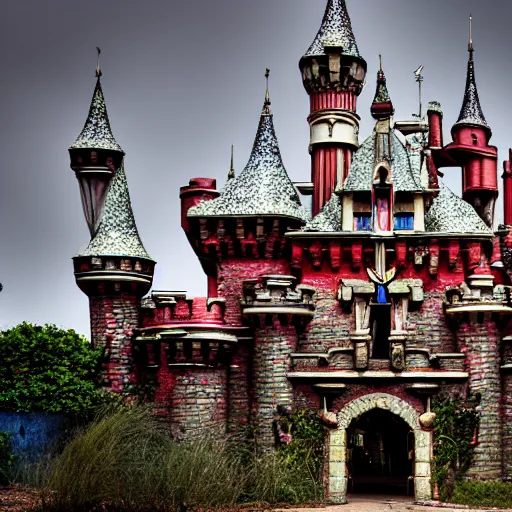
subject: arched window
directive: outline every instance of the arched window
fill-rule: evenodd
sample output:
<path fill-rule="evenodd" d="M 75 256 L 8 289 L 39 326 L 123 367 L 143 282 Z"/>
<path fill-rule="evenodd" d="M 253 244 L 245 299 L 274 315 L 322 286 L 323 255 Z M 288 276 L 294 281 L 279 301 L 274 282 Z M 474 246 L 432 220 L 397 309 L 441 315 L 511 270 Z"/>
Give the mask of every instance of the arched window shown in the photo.
<path fill-rule="evenodd" d="M 476 146 L 477 144 L 478 146 L 478 138 L 476 134 L 474 133 L 472 133 L 471 136 L 472 140 L 472 144 Z"/>

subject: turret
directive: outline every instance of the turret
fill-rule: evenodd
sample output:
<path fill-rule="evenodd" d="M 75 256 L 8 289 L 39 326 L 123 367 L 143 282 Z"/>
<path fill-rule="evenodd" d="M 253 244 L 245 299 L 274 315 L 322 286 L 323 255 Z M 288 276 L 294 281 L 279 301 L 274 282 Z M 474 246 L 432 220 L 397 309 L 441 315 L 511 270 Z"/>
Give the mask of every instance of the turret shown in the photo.
<path fill-rule="evenodd" d="M 111 129 L 101 84 L 102 73 L 99 64 L 100 51 L 98 47 L 98 63 L 96 71 L 97 80 L 87 119 L 81 133 L 69 149 L 71 162 L 70 166 L 75 172 L 80 185 L 81 198 L 86 221 L 92 237 L 98 227 L 108 185 L 115 172 L 121 165 L 124 153 L 114 137 Z"/>
<path fill-rule="evenodd" d="M 488 144 L 493 133 L 486 120 L 480 103 L 475 76 L 474 51 L 471 36 L 468 49 L 469 56 L 465 94 L 459 117 L 451 131 L 453 142 L 446 149 L 455 162 L 462 166 L 462 180 L 463 198 L 473 206 L 479 215 L 490 228 L 493 224 L 495 200 L 498 194 L 497 179 L 497 148 Z"/>
<path fill-rule="evenodd" d="M 509 151 L 509 160 L 504 162 L 504 172 L 502 176 L 503 180 L 503 186 L 504 194 L 503 198 L 504 216 L 504 225 L 508 226 L 512 226 L 512 148 Z"/>
<path fill-rule="evenodd" d="M 313 215 L 317 215 L 331 197 L 334 190 L 342 186 L 347 176 L 352 160 L 353 153 L 358 147 L 359 118 L 356 113 L 357 98 L 362 90 L 366 76 L 367 64 L 359 52 L 347 10 L 345 0 L 329 0 L 321 26 L 312 44 L 300 61 L 299 66 L 302 74 L 304 86 L 310 97 L 310 113 L 308 120 L 310 127 L 310 150 L 312 161 L 313 203 Z"/>
<path fill-rule="evenodd" d="M 440 103 L 436 101 L 431 101 L 428 106 L 427 111 L 429 131 L 428 147 L 432 150 L 441 149 L 443 146 L 443 111 Z"/>
<path fill-rule="evenodd" d="M 123 160 L 124 154 L 112 135 L 99 79 L 101 74 L 98 68 L 97 74 L 98 78 L 89 115 L 82 133 L 70 149 L 72 163 L 80 182 L 85 214 L 92 236 L 86 248 L 73 258 L 76 283 L 90 299 L 91 337 L 92 345 L 106 349 L 102 374 L 104 386 L 116 391 L 121 391 L 134 382 L 135 377 L 132 367 L 132 333 L 139 326 L 140 299 L 151 287 L 155 263 L 150 257 L 144 247 L 138 233 L 131 205 Z M 91 159 L 86 162 L 80 159 L 88 155 Z M 96 164 L 91 166 L 93 158 Z"/>

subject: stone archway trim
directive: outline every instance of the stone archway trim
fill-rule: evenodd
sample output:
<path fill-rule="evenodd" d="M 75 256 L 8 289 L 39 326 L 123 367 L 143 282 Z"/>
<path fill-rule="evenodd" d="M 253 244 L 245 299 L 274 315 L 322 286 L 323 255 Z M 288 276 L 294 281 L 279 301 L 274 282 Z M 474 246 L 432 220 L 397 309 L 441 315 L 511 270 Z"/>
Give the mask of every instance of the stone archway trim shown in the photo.
<path fill-rule="evenodd" d="M 379 409 L 386 410 L 402 418 L 414 432 L 415 442 L 414 488 L 416 501 L 422 501 L 431 499 L 431 457 L 432 433 L 421 429 L 418 412 L 409 404 L 403 400 L 393 395 L 382 393 L 375 393 L 365 395 L 350 402 L 342 409 L 338 415 L 339 430 L 331 431 L 329 442 L 329 495 L 332 501 L 339 503 L 346 503 L 347 499 L 348 476 L 347 457 L 347 429 L 352 421 L 373 409 Z"/>

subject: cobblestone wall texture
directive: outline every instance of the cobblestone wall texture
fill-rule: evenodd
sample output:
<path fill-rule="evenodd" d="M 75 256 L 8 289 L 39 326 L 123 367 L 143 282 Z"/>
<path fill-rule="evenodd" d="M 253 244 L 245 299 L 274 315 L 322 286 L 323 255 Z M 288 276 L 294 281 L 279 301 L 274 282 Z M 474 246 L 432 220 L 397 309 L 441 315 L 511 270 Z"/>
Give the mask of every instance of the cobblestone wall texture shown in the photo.
<path fill-rule="evenodd" d="M 480 423 L 478 439 L 479 442 L 475 449 L 475 456 L 469 475 L 482 479 L 500 478 L 502 466 L 501 443 L 501 385 L 498 348 L 499 336 L 496 325 L 492 322 L 478 322 L 475 317 L 471 323 L 463 323 L 458 332 L 460 349 L 465 353 L 470 375 L 469 384 L 472 393 L 482 395 L 477 410 L 480 414 Z"/>
<path fill-rule="evenodd" d="M 102 379 L 105 387 L 117 392 L 121 392 L 129 385 L 135 383 L 132 355 L 132 342 L 133 330 L 139 326 L 139 298 L 129 295 L 115 295 L 113 296 L 94 296 L 90 298 L 91 335 L 94 346 L 105 348 L 106 352 L 105 362 L 102 371 Z"/>

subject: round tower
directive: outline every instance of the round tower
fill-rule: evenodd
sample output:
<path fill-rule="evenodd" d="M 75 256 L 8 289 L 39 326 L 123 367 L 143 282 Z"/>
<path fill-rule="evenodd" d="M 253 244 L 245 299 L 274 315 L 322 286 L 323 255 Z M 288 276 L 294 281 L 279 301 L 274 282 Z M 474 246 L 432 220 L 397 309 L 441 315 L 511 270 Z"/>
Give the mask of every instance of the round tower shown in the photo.
<path fill-rule="evenodd" d="M 100 82 L 101 73 L 98 68 L 96 86 L 87 120 L 82 132 L 70 149 L 71 167 L 77 174 L 80 184 L 85 216 L 91 232 L 91 239 L 87 247 L 73 258 L 75 278 L 78 286 L 90 298 L 91 340 L 93 345 L 105 349 L 102 377 L 104 385 L 114 391 L 121 391 L 134 382 L 134 373 L 132 369 L 132 333 L 139 324 L 140 300 L 151 288 L 155 263 L 146 252 L 138 233 L 131 205 L 123 160 L 124 153 L 116 142 L 111 130 Z"/>
<path fill-rule="evenodd" d="M 469 56 L 465 94 L 459 117 L 451 131 L 453 143 L 446 148 L 455 161 L 462 166 L 462 180 L 463 198 L 472 205 L 485 223 L 492 228 L 494 217 L 494 210 L 496 198 L 498 194 L 497 175 L 497 148 L 488 144 L 493 133 L 485 118 L 480 102 L 476 85 L 474 59 L 474 49 L 471 36 L 468 48 Z"/>
<path fill-rule="evenodd" d="M 307 120 L 310 125 L 310 150 L 312 161 L 313 203 L 313 215 L 317 215 L 328 200 L 337 186 L 341 186 L 348 174 L 352 159 L 353 152 L 358 148 L 359 118 L 356 113 L 357 99 L 363 88 L 368 65 L 359 52 L 347 10 L 345 0 L 329 0 L 326 9 L 321 26 L 313 42 L 299 63 L 305 89 L 310 97 L 310 113 Z"/>

